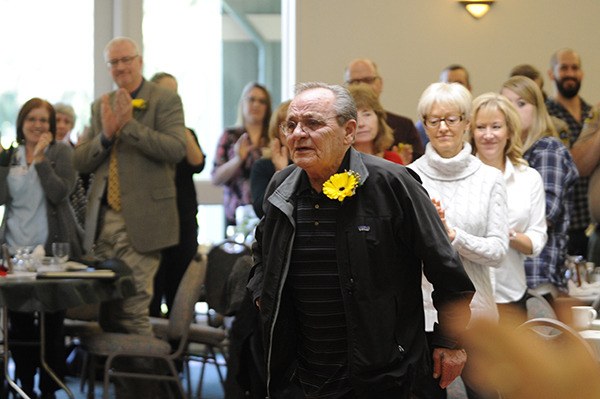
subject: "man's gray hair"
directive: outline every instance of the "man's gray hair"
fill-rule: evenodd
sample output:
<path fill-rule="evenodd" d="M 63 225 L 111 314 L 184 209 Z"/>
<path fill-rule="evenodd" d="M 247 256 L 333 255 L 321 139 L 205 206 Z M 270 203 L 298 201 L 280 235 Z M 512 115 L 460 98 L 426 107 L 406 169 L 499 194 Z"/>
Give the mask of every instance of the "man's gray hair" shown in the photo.
<path fill-rule="evenodd" d="M 347 121 L 357 119 L 357 109 L 353 97 L 347 89 L 339 85 L 332 85 L 321 82 L 305 82 L 303 83 L 298 83 L 295 87 L 295 95 L 298 95 L 303 92 L 308 90 L 322 88 L 330 91 L 335 95 L 334 107 L 339 125 L 343 125 Z"/>
<path fill-rule="evenodd" d="M 108 52 L 111 47 L 117 43 L 121 43 L 125 42 L 129 43 L 134 47 L 136 55 L 140 55 L 140 50 L 138 44 L 132 39 L 128 37 L 116 37 L 114 38 L 108 42 L 104 49 L 103 53 L 106 61 L 110 61 L 107 58 Z"/>

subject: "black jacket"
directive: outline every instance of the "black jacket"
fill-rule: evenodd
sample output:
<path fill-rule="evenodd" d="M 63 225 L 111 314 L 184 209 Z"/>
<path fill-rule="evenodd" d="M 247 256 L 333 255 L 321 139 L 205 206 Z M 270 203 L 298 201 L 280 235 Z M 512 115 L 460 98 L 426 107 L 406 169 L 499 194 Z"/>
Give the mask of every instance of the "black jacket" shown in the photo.
<path fill-rule="evenodd" d="M 402 166 L 350 149 L 350 169 L 360 174 L 360 184 L 354 196 L 345 199 L 338 213 L 336 244 L 339 275 L 348 326 L 348 359 L 351 378 L 356 393 L 404 384 L 424 355 L 425 343 L 423 304 L 421 286 L 422 270 L 434 286 L 433 301 L 439 312 L 440 323 L 434 345 L 455 348 L 458 338 L 449 332 L 449 326 L 463 330 L 470 317 L 469 304 L 474 288 L 449 240 L 439 217 L 426 192 L 411 172 Z M 264 337 L 268 390 L 274 397 L 279 387 L 284 386 L 293 371 L 296 355 L 293 309 L 285 288 L 295 230 L 294 210 L 297 186 L 304 171 L 293 165 L 274 175 L 265 195 L 265 215 L 257 228 L 254 248 L 255 266 L 248 287 L 255 298 L 260 298 Z"/>

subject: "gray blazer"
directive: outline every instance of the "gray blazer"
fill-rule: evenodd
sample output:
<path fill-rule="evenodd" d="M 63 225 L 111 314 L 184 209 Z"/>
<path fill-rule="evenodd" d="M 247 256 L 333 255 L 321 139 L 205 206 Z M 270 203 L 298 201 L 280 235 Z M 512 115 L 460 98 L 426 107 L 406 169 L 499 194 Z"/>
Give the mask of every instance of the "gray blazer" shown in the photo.
<path fill-rule="evenodd" d="M 175 165 L 185 154 L 184 116 L 181 101 L 178 95 L 151 82 L 145 81 L 137 97 L 146 101 L 146 109 L 134 109 L 134 119 L 123 127 L 116 142 L 121 193 L 122 213 L 130 240 L 134 249 L 142 253 L 157 250 L 177 244 L 179 240 L 179 223 L 176 206 L 176 192 L 174 180 Z M 74 161 L 75 168 L 83 173 L 94 173 L 94 179 L 90 188 L 86 215 L 84 248 L 87 252 L 91 249 L 99 230 L 99 219 L 103 196 L 107 185 L 109 158 L 111 147 L 106 148 L 101 142 L 102 130 L 100 107 L 100 98 L 92 104 L 91 126 L 81 144 L 75 148 Z M 114 91 L 109 98 L 114 99 Z"/>

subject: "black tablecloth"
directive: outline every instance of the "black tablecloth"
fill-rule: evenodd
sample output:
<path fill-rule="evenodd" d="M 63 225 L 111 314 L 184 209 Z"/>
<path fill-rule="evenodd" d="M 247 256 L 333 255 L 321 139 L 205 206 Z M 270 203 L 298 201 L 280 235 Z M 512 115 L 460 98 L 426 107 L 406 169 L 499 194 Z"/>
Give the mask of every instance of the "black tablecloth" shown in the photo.
<path fill-rule="evenodd" d="M 126 297 L 135 293 L 135 287 L 131 274 L 111 279 L 61 279 L 43 280 L 12 278 L 0 278 L 0 306 L 6 306 L 9 310 L 26 312 L 39 311 L 53 312 L 81 305 L 94 303 Z"/>

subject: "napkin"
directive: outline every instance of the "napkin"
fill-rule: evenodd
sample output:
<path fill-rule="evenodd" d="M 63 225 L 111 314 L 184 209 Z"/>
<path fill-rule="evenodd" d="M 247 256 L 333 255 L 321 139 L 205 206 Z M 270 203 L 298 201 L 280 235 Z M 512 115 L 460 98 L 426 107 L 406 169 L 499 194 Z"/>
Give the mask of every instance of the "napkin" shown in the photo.
<path fill-rule="evenodd" d="M 576 283 L 571 280 L 568 280 L 568 291 L 570 296 L 577 297 L 590 297 L 600 295 L 600 282 L 588 283 L 584 281 L 580 287 L 577 286 Z"/>
<path fill-rule="evenodd" d="M 45 250 L 43 246 L 41 245 L 37 245 L 33 250 L 31 256 L 34 261 L 41 261 L 45 256 Z"/>

